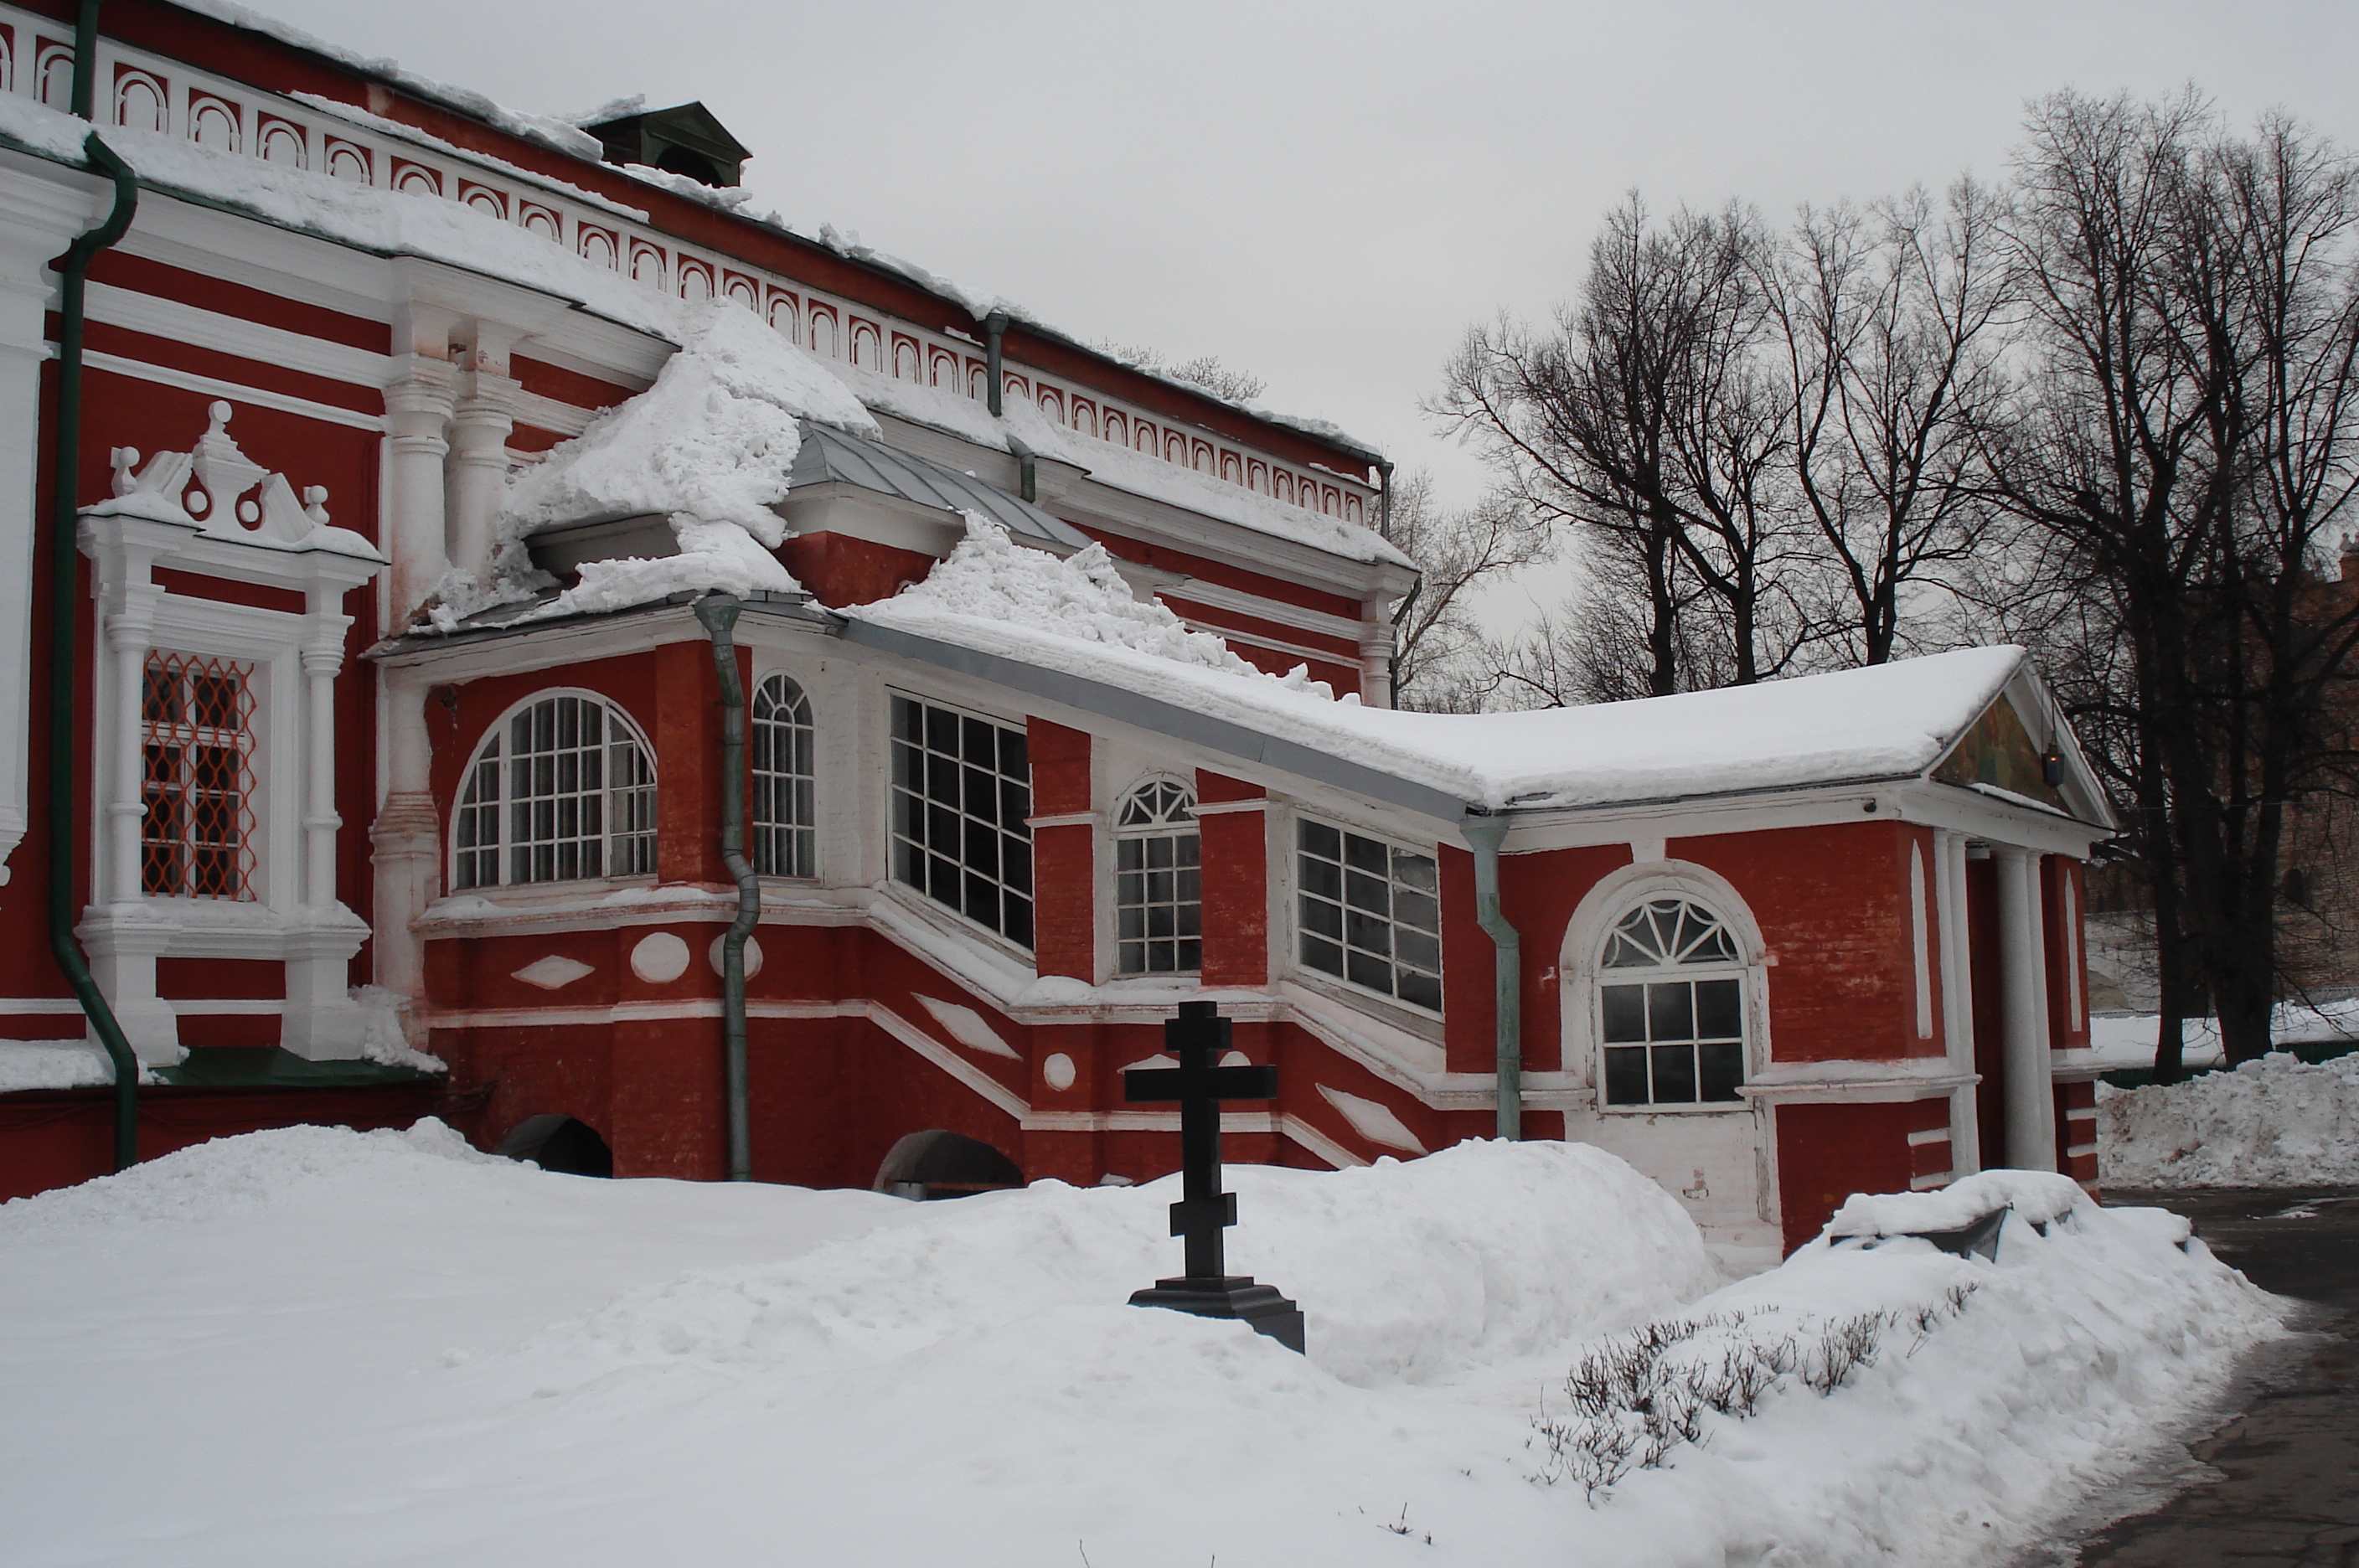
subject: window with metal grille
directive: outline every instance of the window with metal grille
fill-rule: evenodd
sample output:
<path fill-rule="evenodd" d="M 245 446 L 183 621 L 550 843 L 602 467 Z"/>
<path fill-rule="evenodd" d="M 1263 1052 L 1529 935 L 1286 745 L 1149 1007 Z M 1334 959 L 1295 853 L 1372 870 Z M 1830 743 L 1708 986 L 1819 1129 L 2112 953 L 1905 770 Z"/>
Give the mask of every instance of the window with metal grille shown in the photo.
<path fill-rule="evenodd" d="M 1612 928 L 1600 965 L 1599 1023 L 1606 1104 L 1619 1105 L 1663 1105 L 1741 1103 L 1738 1089 L 1744 1079 L 1744 971 L 1734 939 L 1723 921 L 1696 902 L 1680 897 L 1657 897 L 1630 910 Z"/>
<path fill-rule="evenodd" d="M 253 790 L 254 701 L 253 666 L 221 659 L 152 651 L 146 666 L 142 694 L 142 780 L 141 886 L 147 895 L 247 900 L 255 898 Z"/>
<path fill-rule="evenodd" d="M 1115 833 L 1116 869 L 1117 969 L 1123 975 L 1192 973 L 1201 969 L 1200 860 L 1201 841 L 1194 816 L 1194 793 L 1181 783 L 1157 779 L 1139 787 L 1127 797 L 1118 816 Z"/>
<path fill-rule="evenodd" d="M 470 768 L 455 817 L 455 887 L 651 875 L 655 866 L 656 789 L 648 751 L 635 727 L 620 710 L 592 695 L 556 694 L 536 700 L 515 713 L 485 740 Z"/>
<path fill-rule="evenodd" d="M 756 692 L 752 712 L 754 865 L 758 874 L 810 878 L 817 875 L 815 834 L 815 733 L 809 699 L 799 684 L 784 674 L 773 674 L 761 682 Z"/>
<path fill-rule="evenodd" d="M 891 700 L 893 866 L 895 878 L 1027 949 L 1034 939 L 1028 746 L 1025 731 L 895 693 Z"/>
<path fill-rule="evenodd" d="M 1298 823 L 1299 960 L 1305 966 L 1439 1013 L 1442 1003 L 1437 864 L 1433 856 L 1306 819 Z"/>

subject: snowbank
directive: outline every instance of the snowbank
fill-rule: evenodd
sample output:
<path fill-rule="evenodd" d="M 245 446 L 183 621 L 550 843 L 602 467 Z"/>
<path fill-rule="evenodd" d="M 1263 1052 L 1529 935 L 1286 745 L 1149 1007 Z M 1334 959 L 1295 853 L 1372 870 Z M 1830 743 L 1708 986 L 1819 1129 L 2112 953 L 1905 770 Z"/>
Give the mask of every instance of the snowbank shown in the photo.
<path fill-rule="evenodd" d="M 2140 1188 L 2245 1186 L 2320 1186 L 2359 1182 L 2359 1055 L 2343 1056 L 2312 1066 L 2288 1053 L 2277 1052 L 2226 1072 L 2202 1073 L 2179 1083 L 2121 1091 L 2102 1083 L 2098 1088 L 2098 1138 L 2101 1181 L 2107 1185 Z"/>
<path fill-rule="evenodd" d="M 113 1084 L 114 1075 L 111 1062 L 97 1044 L 69 1040 L 28 1041 L 0 1040 L 0 1094 L 41 1090 L 58 1090 Z"/>
<path fill-rule="evenodd" d="M 1200 1564 L 1359 1567 L 1403 1552 L 1431 1564 L 1996 1563 L 2217 1381 L 2234 1350 L 2269 1331 L 2269 1305 L 2165 1215 L 2070 1203 L 2047 1236 L 2010 1223 L 1994 1262 L 1951 1258 L 1917 1240 L 1815 1242 L 1783 1268 L 1722 1290 L 1678 1203 L 1618 1160 L 1582 1146 L 1480 1144 L 1343 1172 L 1231 1168 L 1242 1211 L 1231 1262 L 1284 1287 L 1310 1314 L 1307 1359 L 1234 1325 L 1122 1304 L 1178 1258 L 1164 1217 L 1176 1183 L 1082 1191 L 1052 1183 L 940 1205 L 757 1185 L 582 1181 L 486 1159 L 430 1121 L 406 1134 L 298 1128 L 216 1142 L 70 1191 L 0 1206 L 0 1452 L 12 1564 L 268 1565 L 771 1561 L 897 1565 Z M 1651 1337 L 1690 1357 L 1726 1351 L 1770 1367 L 1789 1340 L 1810 1354 L 1759 1380 L 1744 1414 L 1691 1413 L 1694 1433 L 1597 1490 L 1549 1480 L 1548 1423 L 1567 1420 L 1566 1374 Z"/>
<path fill-rule="evenodd" d="M 1084 643 L 1120 648 L 1181 665 L 1261 681 L 1275 680 L 1234 654 L 1218 636 L 1190 630 L 1179 615 L 1161 603 L 1137 600 L 1103 545 L 1094 543 L 1065 559 L 1014 544 L 1006 529 L 977 513 L 967 512 L 967 537 L 923 579 L 891 598 L 860 608 L 863 618 L 915 631 L 940 630 L 962 621 L 1017 632 L 1045 633 Z M 1309 681 L 1305 666 L 1279 684 L 1332 697 L 1332 688 Z"/>
<path fill-rule="evenodd" d="M 2359 1040 L 2359 996 L 2315 1003 L 2283 1001 L 2272 1010 L 2271 1037 L 2277 1045 L 2336 1044 Z M 2152 1066 L 2159 1019 L 2154 1015 L 2091 1016 L 2091 1047 L 2107 1068 L 2145 1069 Z M 2216 1018 L 2201 1018 L 2184 1020 L 2182 1030 L 2182 1061 L 2189 1068 L 2221 1063 L 2223 1055 Z"/>

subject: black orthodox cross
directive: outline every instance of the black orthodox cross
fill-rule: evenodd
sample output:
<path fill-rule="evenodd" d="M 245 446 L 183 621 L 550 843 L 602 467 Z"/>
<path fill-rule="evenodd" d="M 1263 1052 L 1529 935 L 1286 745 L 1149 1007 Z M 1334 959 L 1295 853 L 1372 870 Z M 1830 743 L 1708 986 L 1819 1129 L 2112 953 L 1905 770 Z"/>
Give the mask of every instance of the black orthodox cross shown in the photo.
<path fill-rule="evenodd" d="M 1135 1069 L 1125 1073 L 1125 1096 L 1127 1104 L 1179 1103 L 1181 1121 L 1182 1200 L 1170 1205 L 1170 1234 L 1184 1238 L 1185 1275 L 1133 1294 L 1133 1304 L 1165 1306 L 1202 1315 L 1241 1318 L 1299 1352 L 1303 1349 L 1302 1314 L 1273 1288 L 1226 1275 L 1223 1230 L 1237 1222 L 1236 1196 L 1221 1191 L 1219 1114 L 1223 1100 L 1274 1099 L 1278 1090 L 1275 1066 L 1218 1065 L 1231 1040 L 1231 1021 L 1219 1016 L 1215 1003 L 1200 1001 L 1180 1004 L 1178 1016 L 1165 1022 L 1166 1049 L 1180 1060 L 1178 1068 Z"/>

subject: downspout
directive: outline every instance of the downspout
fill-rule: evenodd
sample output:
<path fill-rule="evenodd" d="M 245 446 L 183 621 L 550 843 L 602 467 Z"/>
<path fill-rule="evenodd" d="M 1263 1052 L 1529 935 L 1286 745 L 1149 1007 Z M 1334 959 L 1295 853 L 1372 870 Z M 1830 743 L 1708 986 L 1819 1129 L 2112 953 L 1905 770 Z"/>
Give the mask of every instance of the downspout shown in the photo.
<path fill-rule="evenodd" d="M 1005 310 L 995 310 L 988 313 L 982 323 L 984 329 L 987 365 L 986 405 L 991 417 L 999 418 L 1003 412 L 1003 365 L 1004 334 L 1010 319 Z"/>
<path fill-rule="evenodd" d="M 1501 912 L 1499 854 L 1508 824 L 1505 816 L 1470 811 L 1460 825 L 1473 852 L 1477 920 L 1495 948 L 1495 1011 L 1497 1138 L 1512 1141 L 1522 1139 L 1521 1035 L 1520 1030 L 1520 943 L 1518 932 Z"/>
<path fill-rule="evenodd" d="M 111 1063 L 114 1076 L 114 1168 L 120 1171 L 136 1162 L 138 1063 L 107 1000 L 93 979 L 74 931 L 76 811 L 74 679 L 80 594 L 77 485 L 80 470 L 82 381 L 87 269 L 94 255 L 120 241 L 133 221 L 138 193 L 135 173 L 92 129 L 86 136 L 83 151 L 91 168 L 108 176 L 114 183 L 114 206 L 103 223 L 77 237 L 65 255 L 51 264 L 60 278 L 59 365 L 51 460 L 54 548 L 49 702 L 48 861 L 50 948 Z M 71 105 L 73 115 L 92 120 L 98 0 L 82 0 L 77 19 Z"/>
<path fill-rule="evenodd" d="M 742 607 L 738 598 L 714 592 L 694 601 L 694 611 L 710 636 L 723 702 L 723 813 L 720 838 L 721 857 L 738 887 L 738 909 L 723 940 L 724 1089 L 727 1126 L 727 1179 L 734 1181 L 751 1181 L 745 954 L 745 943 L 759 918 L 761 895 L 759 880 L 745 855 L 746 711 L 732 635 Z"/>
<path fill-rule="evenodd" d="M 1007 450 L 1017 459 L 1019 474 L 1019 493 L 1022 500 L 1038 505 L 1036 452 L 1011 432 L 1005 436 Z"/>

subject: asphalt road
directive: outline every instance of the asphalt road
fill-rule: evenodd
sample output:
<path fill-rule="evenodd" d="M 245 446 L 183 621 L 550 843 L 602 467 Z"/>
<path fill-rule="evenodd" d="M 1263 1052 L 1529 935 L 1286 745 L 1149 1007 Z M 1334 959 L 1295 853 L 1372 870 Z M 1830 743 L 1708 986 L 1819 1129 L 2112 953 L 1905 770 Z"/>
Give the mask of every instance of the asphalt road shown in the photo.
<path fill-rule="evenodd" d="M 2294 1323 L 2304 1334 L 2257 1353 L 2218 1429 L 2185 1443 L 2196 1462 L 2172 1475 L 2147 1476 L 2091 1504 L 2091 1517 L 2143 1509 L 2051 1545 L 2028 1562 L 2096 1568 L 2359 1568 L 2359 1189 L 2223 1191 L 2196 1193 L 2106 1192 L 2108 1204 L 2156 1204 L 2186 1214 L 2215 1253 L 2264 1288 L 2309 1304 Z"/>

